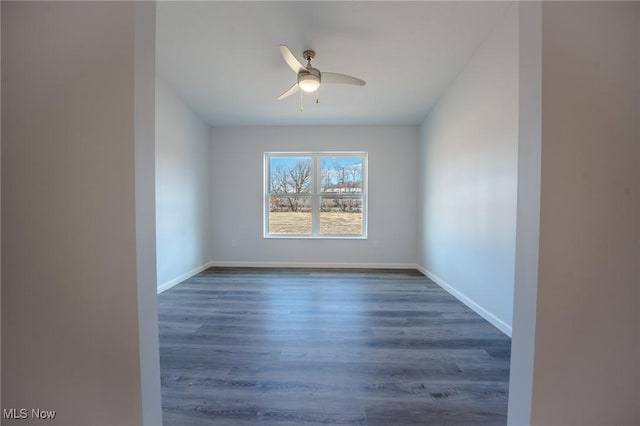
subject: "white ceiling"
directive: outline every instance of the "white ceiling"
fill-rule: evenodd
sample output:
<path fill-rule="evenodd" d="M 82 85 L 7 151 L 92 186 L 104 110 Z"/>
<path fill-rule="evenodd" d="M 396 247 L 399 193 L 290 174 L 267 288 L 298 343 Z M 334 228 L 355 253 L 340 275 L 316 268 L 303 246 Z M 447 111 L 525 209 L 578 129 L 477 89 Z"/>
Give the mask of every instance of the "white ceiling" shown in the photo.
<path fill-rule="evenodd" d="M 157 73 L 200 115 L 213 126 L 278 125 L 394 125 L 419 124 L 437 98 L 454 79 L 509 6 L 509 2 L 301 2 L 157 2 Z M 280 101 L 274 99 L 295 82 L 296 75 L 282 60 L 278 49 L 280 43 L 288 45 L 301 62 L 303 49 L 314 49 L 317 55 L 313 63 L 319 70 L 349 74 L 365 80 L 367 86 L 323 85 L 319 90 L 320 103 L 316 105 L 312 96 L 305 96 L 305 111 L 299 112 L 300 96 L 296 95 Z"/>

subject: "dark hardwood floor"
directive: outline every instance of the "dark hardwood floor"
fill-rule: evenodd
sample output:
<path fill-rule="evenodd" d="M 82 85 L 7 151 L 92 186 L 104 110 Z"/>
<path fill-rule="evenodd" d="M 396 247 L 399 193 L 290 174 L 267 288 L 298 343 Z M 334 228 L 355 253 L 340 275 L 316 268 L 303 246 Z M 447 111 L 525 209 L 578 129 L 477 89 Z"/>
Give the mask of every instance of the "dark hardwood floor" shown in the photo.
<path fill-rule="evenodd" d="M 211 425 L 341 425 L 463 425 L 506 424 L 510 348 L 511 340 L 416 270 L 345 270 L 212 268 L 159 295 L 160 353 L 164 426 Z"/>

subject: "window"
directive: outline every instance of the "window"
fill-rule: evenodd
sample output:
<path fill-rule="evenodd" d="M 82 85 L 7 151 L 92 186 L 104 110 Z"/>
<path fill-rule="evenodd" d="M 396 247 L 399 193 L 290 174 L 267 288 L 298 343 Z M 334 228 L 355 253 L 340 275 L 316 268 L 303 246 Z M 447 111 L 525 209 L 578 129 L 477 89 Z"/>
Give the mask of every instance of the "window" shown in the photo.
<path fill-rule="evenodd" d="M 297 153 L 265 153 L 264 164 L 265 169 L 264 196 L 264 237 L 327 238 L 366 238 L 367 210 L 367 152 L 321 152 L 317 153 L 299 152 Z"/>

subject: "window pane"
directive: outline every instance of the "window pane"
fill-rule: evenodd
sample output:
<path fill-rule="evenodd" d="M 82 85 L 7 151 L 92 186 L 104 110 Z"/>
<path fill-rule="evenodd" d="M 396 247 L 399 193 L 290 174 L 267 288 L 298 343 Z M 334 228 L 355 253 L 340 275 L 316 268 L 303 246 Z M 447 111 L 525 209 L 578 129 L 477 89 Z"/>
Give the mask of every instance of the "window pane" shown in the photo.
<path fill-rule="evenodd" d="M 312 162 L 311 157 L 270 157 L 270 168 L 269 172 L 270 180 L 269 190 L 271 194 L 298 194 L 311 192 L 311 176 Z"/>
<path fill-rule="evenodd" d="M 367 213 L 366 209 L 367 171 L 367 152 L 293 152 L 265 153 L 265 180 L 264 184 L 266 201 L 264 237 L 285 237 L 366 238 Z"/>
<path fill-rule="evenodd" d="M 363 197 L 345 198 L 322 197 L 321 203 L 320 220 L 320 233 L 327 235 L 362 235 L 362 221 L 363 201 Z"/>
<path fill-rule="evenodd" d="M 362 157 L 320 157 L 321 179 L 321 192 L 332 193 L 362 193 Z"/>
<path fill-rule="evenodd" d="M 310 197 L 297 197 L 275 196 L 269 196 L 269 234 L 311 234 L 312 228 L 312 222 L 310 202 Z"/>

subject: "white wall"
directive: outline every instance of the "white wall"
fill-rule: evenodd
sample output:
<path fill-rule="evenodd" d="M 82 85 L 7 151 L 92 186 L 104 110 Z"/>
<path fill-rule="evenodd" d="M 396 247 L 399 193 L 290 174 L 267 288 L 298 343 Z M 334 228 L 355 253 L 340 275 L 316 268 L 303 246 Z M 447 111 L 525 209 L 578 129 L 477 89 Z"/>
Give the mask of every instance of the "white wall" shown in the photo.
<path fill-rule="evenodd" d="M 417 127 L 251 127 L 247 128 L 212 128 L 213 149 L 211 162 L 213 190 L 213 261 L 226 264 L 327 264 L 395 266 L 414 265 L 417 261 L 417 205 L 416 201 L 417 185 Z M 368 240 L 334 240 L 263 239 L 263 152 L 268 151 L 306 151 L 368 151 L 369 193 Z M 237 242 L 237 247 L 232 247 L 232 239 Z"/>
<path fill-rule="evenodd" d="M 542 425 L 640 425 L 639 334 L 640 249 L 638 221 L 640 217 L 640 142 L 638 126 L 640 44 L 638 39 L 640 4 L 632 2 L 545 2 L 542 6 L 542 138 L 539 267 L 532 406 L 532 423 Z"/>
<path fill-rule="evenodd" d="M 136 13 L 152 13 L 153 4 L 138 9 L 134 3 L 2 2 L 2 340 L 2 407 L 39 408 L 58 411 L 52 425 L 98 425 L 153 424 L 160 416 L 159 398 L 154 404 L 144 373 L 159 375 L 159 370 L 142 372 L 141 364 L 158 362 L 141 357 L 140 344 L 146 340 L 139 335 L 149 330 L 157 334 L 157 317 L 137 315 L 154 298 L 153 237 L 135 225 L 154 208 L 136 201 L 136 189 L 153 193 L 153 157 L 135 158 L 149 148 L 153 112 L 143 108 L 154 103 L 146 89 L 137 90 L 136 65 L 153 72 L 153 52 L 146 51 L 154 37 L 154 23 Z M 157 357 L 157 346 L 146 350 L 143 355 Z M 39 420 L 21 420 L 21 424 L 36 424 Z M 137 256 L 147 250 L 147 258 Z"/>
<path fill-rule="evenodd" d="M 156 86 L 156 211 L 158 288 L 163 289 L 184 279 L 211 260 L 211 181 L 210 168 L 211 146 L 209 126 L 186 105 L 162 79 L 158 78 Z"/>
<path fill-rule="evenodd" d="M 513 5 L 476 53 L 467 66 L 430 112 L 421 127 L 420 138 L 420 200 L 421 266 L 438 282 L 449 289 L 504 331 L 510 333 L 512 321 L 514 278 L 517 181 L 518 106 L 518 23 L 517 6 Z"/>
<path fill-rule="evenodd" d="M 1 227 L 2 220 L 1 219 L 1 199 L 2 201 L 1 190 L 2 185 L 1 182 L 1 155 L 2 149 L 1 136 L 2 132 L 0 127 L 0 235 L 2 234 Z M 2 328 L 2 320 L 1 322 L 2 314 L 2 304 L 1 300 L 2 288 L 2 278 L 1 261 L 0 264 L 0 331 Z M 2 361 L 1 356 L 2 352 L 1 343 L 2 340 L 0 336 L 0 384 L 2 383 L 2 376 L 1 367 Z M 0 47 L 1 45 L 1 23 L 2 21 L 1 16 L 1 12 L 2 8 L 0 6 Z M 0 407 L 3 405 L 1 403 L 2 399 L 2 388 L 0 385 Z M 1 243 L 0 246 L 0 259 L 2 258 L 1 253 Z M 0 67 L 0 82 L 1 80 L 1 65 Z M 0 59 L 1 57 L 1 47 L 0 49 Z M 1 106 L 0 108 L 0 118 L 1 116 Z M 0 100 L 1 98 L 1 92 L 0 94 Z M 1 89 L 1 83 L 0 86 Z"/>
<path fill-rule="evenodd" d="M 518 161 L 518 190 L 513 322 L 510 369 L 508 424 L 515 426 L 529 425 L 531 418 L 531 397 L 533 374 L 538 272 L 540 202 L 541 114 L 541 65 L 542 53 L 541 8 L 540 2 L 523 2 L 518 4 L 519 14 L 519 122 Z"/>
<path fill-rule="evenodd" d="M 156 30 L 156 2 L 135 2 L 134 41 L 135 56 L 134 61 L 134 112 L 135 166 L 136 254 L 137 263 L 139 348 L 140 369 L 142 396 L 142 408 L 143 426 L 162 425 L 161 395 L 157 301 L 155 202 L 155 60 Z"/>

